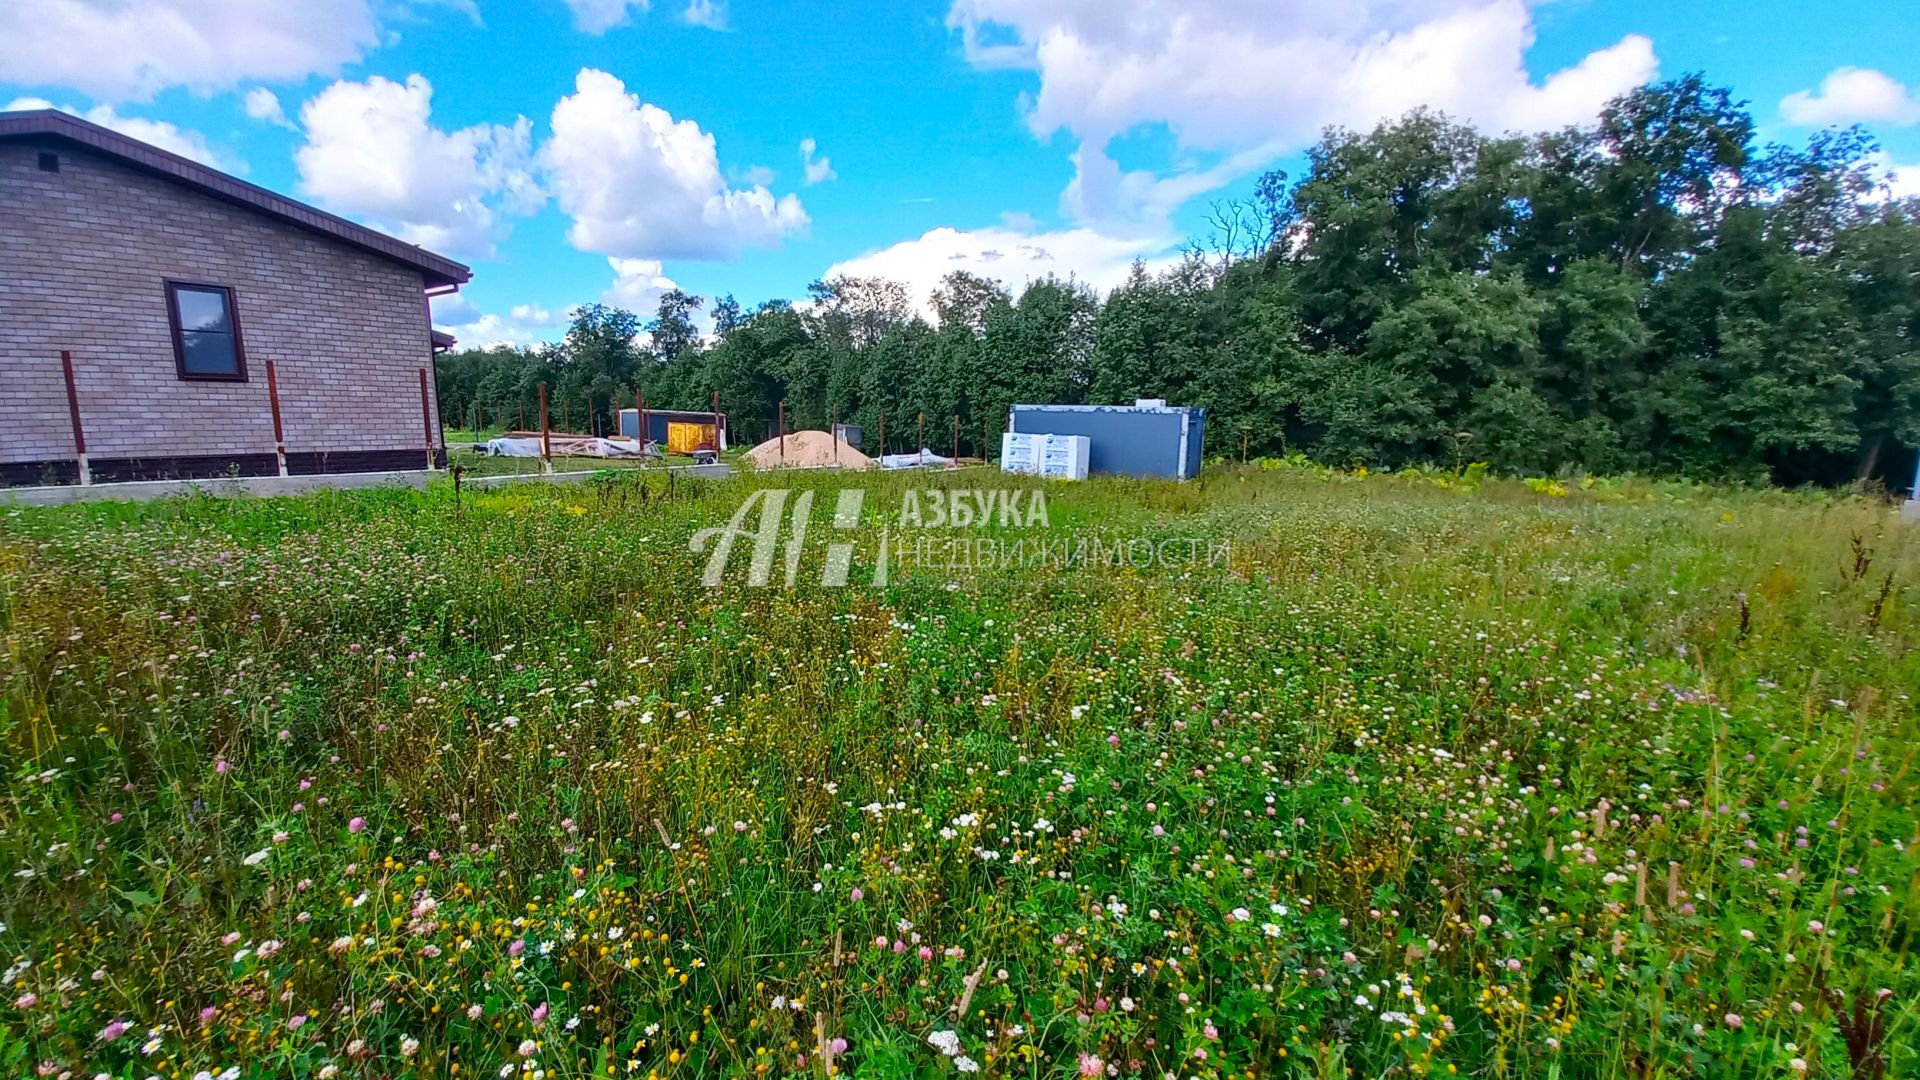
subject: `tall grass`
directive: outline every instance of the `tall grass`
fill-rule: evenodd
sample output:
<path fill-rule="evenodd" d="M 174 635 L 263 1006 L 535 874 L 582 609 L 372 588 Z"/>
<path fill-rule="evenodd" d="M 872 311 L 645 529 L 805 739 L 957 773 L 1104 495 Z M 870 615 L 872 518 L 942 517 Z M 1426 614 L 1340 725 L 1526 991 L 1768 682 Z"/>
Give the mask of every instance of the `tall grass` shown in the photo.
<path fill-rule="evenodd" d="M 979 535 L 1196 537 L 1231 541 L 1232 559 L 1200 567 L 899 566 L 886 588 L 869 587 L 870 560 L 910 486 L 1034 486 L 985 473 L 676 480 L 628 475 L 581 486 L 359 493 L 0 512 L 0 744 L 10 765 L 0 793 L 0 1075 L 299 1077 L 917 1075 L 1680 1077 L 1913 1075 L 1920 1067 L 1911 952 L 1917 911 L 1914 541 L 1882 502 L 1633 482 L 1531 485 L 1456 475 L 1360 476 L 1271 462 L 1181 485 L 1111 481 L 1044 488 L 1050 526 Z M 703 587 L 689 540 L 769 482 L 817 491 L 810 550 L 795 588 Z M 818 586 L 819 546 L 850 538 L 819 523 L 843 485 L 867 491 L 853 587 Z"/>

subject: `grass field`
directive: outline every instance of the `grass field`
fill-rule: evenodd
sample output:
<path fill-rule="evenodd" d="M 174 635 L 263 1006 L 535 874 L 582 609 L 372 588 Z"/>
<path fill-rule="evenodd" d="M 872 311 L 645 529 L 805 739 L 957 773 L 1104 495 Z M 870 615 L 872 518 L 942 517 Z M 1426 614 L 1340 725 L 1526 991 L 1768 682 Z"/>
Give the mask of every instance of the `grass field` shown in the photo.
<path fill-rule="evenodd" d="M 0 743 L 8 764 L 0 806 L 0 1075 L 93 1077 L 1008 1076 L 1906 1077 L 1920 1071 L 1913 946 L 1920 909 L 1915 710 L 1920 544 L 1878 500 L 1631 482 L 1563 485 L 1444 476 L 1360 476 L 1296 466 L 1215 469 L 1191 485 L 1109 481 L 1045 488 L 1047 525 L 966 527 L 964 538 L 1198 538 L 1229 557 L 1192 566 L 901 564 L 876 588 L 867 563 L 915 485 L 1031 487 L 990 473 L 685 481 L 623 474 L 580 486 L 384 492 L 0 511 Z M 749 587 L 742 551 L 721 588 L 703 588 L 694 532 L 725 523 L 754 484 L 813 488 L 819 505 L 796 586 Z M 820 587 L 818 552 L 857 539 L 851 585 Z M 857 529 L 824 524 L 840 485 L 867 492 Z"/>

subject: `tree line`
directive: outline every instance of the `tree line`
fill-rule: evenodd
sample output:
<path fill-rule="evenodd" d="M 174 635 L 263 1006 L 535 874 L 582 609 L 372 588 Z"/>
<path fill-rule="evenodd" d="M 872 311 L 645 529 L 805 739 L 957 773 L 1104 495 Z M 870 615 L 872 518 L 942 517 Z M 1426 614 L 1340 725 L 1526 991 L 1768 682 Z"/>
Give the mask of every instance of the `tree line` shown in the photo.
<path fill-rule="evenodd" d="M 1141 264 L 1104 298 L 1076 280 L 1040 279 L 1017 290 L 963 270 L 943 279 L 925 319 L 900 283 L 847 277 L 813 283 L 803 305 L 773 300 L 747 312 L 729 296 L 714 302 L 710 336 L 695 329 L 703 299 L 670 291 L 649 320 L 602 304 L 579 308 L 563 342 L 534 348 L 473 349 L 441 357 L 439 395 L 449 426 L 529 417 L 543 381 L 576 430 L 609 430 L 609 415 L 644 390 L 649 407 L 703 409 L 716 391 L 740 439 L 767 436 L 783 400 L 789 429 L 825 427 L 832 415 L 876 431 L 885 415 L 890 446 L 907 448 L 924 411 L 933 448 L 947 447 L 957 417 L 963 453 L 979 453 L 1015 403 L 1125 403 L 1144 396 L 1207 408 L 1210 455 L 1302 453 L 1336 466 L 1485 463 L 1512 474 L 1635 472 L 1792 483 L 1905 482 L 1920 435 L 1920 200 L 1893 200 L 1873 166 L 1878 147 L 1859 127 L 1816 132 L 1803 147 L 1756 144 L 1754 118 L 1728 91 L 1694 75 L 1642 87 L 1611 102 L 1593 124 L 1532 136 L 1489 136 L 1424 110 L 1361 133 L 1330 129 L 1310 152 L 1304 177 L 1267 173 L 1247 198 L 1220 201 L 1182 258 L 1154 273 Z"/>

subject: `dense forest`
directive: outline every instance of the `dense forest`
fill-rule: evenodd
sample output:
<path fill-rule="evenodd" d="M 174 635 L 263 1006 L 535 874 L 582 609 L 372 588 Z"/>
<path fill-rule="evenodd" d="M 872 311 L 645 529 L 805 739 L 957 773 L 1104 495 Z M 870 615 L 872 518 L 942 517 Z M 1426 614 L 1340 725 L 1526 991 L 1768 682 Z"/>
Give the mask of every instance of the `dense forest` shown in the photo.
<path fill-rule="evenodd" d="M 695 329 L 703 299 L 672 291 L 649 318 L 595 304 L 579 309 L 563 342 L 531 349 L 475 349 L 442 356 L 437 378 L 448 426 L 471 426 L 476 404 L 489 427 L 533 421 L 541 382 L 575 430 L 606 430 L 608 409 L 631 405 L 641 387 L 651 408 L 704 408 L 716 391 L 740 438 L 767 435 L 783 400 L 789 428 L 824 427 L 832 413 L 875 432 L 885 414 L 890 446 L 906 448 L 924 411 L 930 446 L 946 448 L 957 417 L 963 452 L 975 453 L 1014 402 L 1127 402 L 1142 396 L 1207 407 L 1210 455 L 1303 453 L 1332 465 L 1478 462 L 1522 474 L 1641 472 L 1794 484 L 1877 480 L 1904 487 L 1920 437 L 1920 200 L 1893 201 L 1877 176 L 1875 143 L 1859 128 L 1818 132 L 1803 148 L 1756 144 L 1754 118 L 1725 90 L 1692 76 L 1641 88 L 1611 103 L 1593 125 L 1526 137 L 1492 137 L 1422 110 L 1363 134 L 1333 129 L 1309 152 L 1306 176 L 1264 175 L 1250 197 L 1214 203 L 1209 227 L 1176 265 L 1154 274 L 1140 266 L 1104 299 L 1074 280 L 1037 280 L 1018 291 L 963 271 L 946 277 L 927 320 L 897 282 L 843 278 L 813 283 L 803 304 L 773 301 L 746 312 L 729 296 L 713 302 L 711 334 Z"/>

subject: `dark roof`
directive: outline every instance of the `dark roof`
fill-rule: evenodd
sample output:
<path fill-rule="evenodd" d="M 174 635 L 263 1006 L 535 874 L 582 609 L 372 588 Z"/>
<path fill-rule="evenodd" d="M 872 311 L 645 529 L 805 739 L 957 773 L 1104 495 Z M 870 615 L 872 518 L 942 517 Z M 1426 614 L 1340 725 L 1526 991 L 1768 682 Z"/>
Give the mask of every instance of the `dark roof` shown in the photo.
<path fill-rule="evenodd" d="M 459 285 L 471 280 L 471 270 L 465 265 L 307 205 L 67 113 L 47 110 L 0 112 L 0 140 L 58 140 L 118 159 L 126 164 L 218 198 L 335 239 L 420 271 L 430 289 Z"/>
<path fill-rule="evenodd" d="M 437 329 L 433 329 L 429 332 L 433 349 L 442 351 L 450 349 L 458 342 L 454 335 Z"/>

